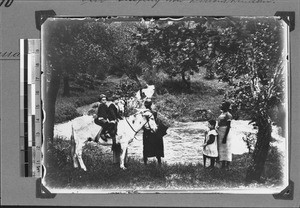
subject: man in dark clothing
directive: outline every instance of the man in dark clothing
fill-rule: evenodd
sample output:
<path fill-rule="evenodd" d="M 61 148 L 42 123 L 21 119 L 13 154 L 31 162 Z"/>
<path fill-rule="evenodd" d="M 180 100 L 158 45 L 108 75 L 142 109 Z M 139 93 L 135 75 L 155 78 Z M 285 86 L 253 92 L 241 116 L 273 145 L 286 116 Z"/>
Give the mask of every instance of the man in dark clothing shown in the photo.
<path fill-rule="evenodd" d="M 143 137 L 143 155 L 144 163 L 146 166 L 148 158 L 149 157 L 156 157 L 159 165 L 161 165 L 161 157 L 164 157 L 164 151 L 163 140 L 163 136 L 166 135 L 162 133 L 160 129 L 160 126 L 158 126 L 158 130 L 155 132 L 153 132 L 149 129 L 144 128 Z M 151 110 L 152 114 L 153 113 L 156 123 L 158 123 L 157 120 L 157 112 L 152 110 L 151 105 L 152 107 L 152 103 L 151 99 L 146 99 L 145 103 L 144 104 L 147 109 Z"/>
<path fill-rule="evenodd" d="M 108 118 L 111 122 L 113 120 L 117 121 L 123 119 L 122 117 L 118 106 L 119 98 L 118 96 L 112 96 L 111 100 L 112 102 L 109 106 L 110 113 Z"/>
<path fill-rule="evenodd" d="M 107 99 L 105 95 L 101 93 L 100 98 L 100 104 L 98 108 L 97 115 L 97 116 L 94 121 L 96 124 L 101 126 L 102 128 L 101 132 L 99 132 L 95 139 L 95 142 L 98 142 L 99 136 L 105 141 L 107 142 L 107 138 L 111 138 L 110 133 L 111 131 L 112 133 L 115 127 L 115 122 L 109 120 L 110 112 L 110 111 L 106 103 L 107 103 Z"/>
<path fill-rule="evenodd" d="M 110 133 L 113 142 L 112 149 L 113 151 L 116 147 L 116 141 L 117 125 L 119 120 L 122 119 L 121 114 L 119 110 L 118 104 L 119 100 L 119 97 L 115 95 L 116 96 L 112 96 L 111 101 L 113 102 L 109 105 L 108 110 L 109 108 L 108 119 L 108 120 L 114 124 L 114 127 L 113 127 L 111 132 Z"/>

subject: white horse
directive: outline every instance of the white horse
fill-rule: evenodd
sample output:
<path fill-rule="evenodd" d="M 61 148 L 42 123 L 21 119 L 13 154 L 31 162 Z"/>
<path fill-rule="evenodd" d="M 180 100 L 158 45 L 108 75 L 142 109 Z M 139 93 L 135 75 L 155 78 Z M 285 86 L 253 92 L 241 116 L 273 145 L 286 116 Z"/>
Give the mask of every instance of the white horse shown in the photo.
<path fill-rule="evenodd" d="M 119 121 L 117 127 L 116 143 L 120 145 L 121 149 L 120 160 L 120 169 L 126 169 L 124 164 L 125 162 L 125 158 L 128 146 L 132 142 L 136 135 L 143 127 L 152 130 L 154 133 L 157 129 L 157 125 L 154 118 L 153 113 L 149 110 L 141 110 L 136 113 Z M 73 160 L 73 164 L 76 169 L 79 166 L 78 161 L 81 167 L 85 172 L 87 169 L 82 159 L 82 153 L 83 147 L 89 138 L 94 139 L 98 132 L 101 127 L 94 123 L 94 117 L 86 115 L 73 120 L 74 121 L 72 125 L 71 144 L 71 152 Z M 111 139 L 106 142 L 100 138 L 98 144 L 105 145 L 112 145 Z"/>

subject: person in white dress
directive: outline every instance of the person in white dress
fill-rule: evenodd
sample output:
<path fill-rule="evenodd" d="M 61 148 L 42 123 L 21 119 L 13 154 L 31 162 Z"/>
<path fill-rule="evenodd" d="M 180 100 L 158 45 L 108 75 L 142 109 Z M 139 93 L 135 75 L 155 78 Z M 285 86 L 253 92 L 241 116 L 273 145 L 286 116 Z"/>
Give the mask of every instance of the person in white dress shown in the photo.
<path fill-rule="evenodd" d="M 232 148 L 231 150 L 232 137 L 230 134 L 231 123 L 232 117 L 231 113 L 229 113 L 230 107 L 230 103 L 228 102 L 223 102 L 220 108 L 221 112 L 221 113 L 217 120 L 217 124 L 216 128 L 218 135 L 218 147 L 219 161 L 222 162 L 222 168 L 228 168 L 230 163 L 232 160 Z"/>
<path fill-rule="evenodd" d="M 203 159 L 204 167 L 206 167 L 206 159 L 209 158 L 210 160 L 210 168 L 214 168 L 215 162 L 218 156 L 217 139 L 218 134 L 217 133 L 215 129 L 216 123 L 216 121 L 214 120 L 209 120 L 208 122 L 208 126 L 209 130 L 210 131 L 206 132 L 203 146 Z"/>

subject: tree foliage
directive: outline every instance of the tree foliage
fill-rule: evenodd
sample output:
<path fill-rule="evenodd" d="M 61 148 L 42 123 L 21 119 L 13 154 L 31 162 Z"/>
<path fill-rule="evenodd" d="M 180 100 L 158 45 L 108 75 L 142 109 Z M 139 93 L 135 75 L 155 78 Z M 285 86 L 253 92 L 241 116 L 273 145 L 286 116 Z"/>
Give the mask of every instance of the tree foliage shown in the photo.
<path fill-rule="evenodd" d="M 274 18 L 256 18 L 254 19 L 234 19 L 236 26 L 224 29 L 220 29 L 221 34 L 218 43 L 216 43 L 216 49 L 219 53 L 216 62 L 216 71 L 220 79 L 227 82 L 233 87 L 228 96 L 234 98 L 234 103 L 240 110 L 247 111 L 255 122 L 260 115 L 267 116 L 271 119 L 273 112 L 271 110 L 283 103 L 285 97 L 284 93 L 285 85 L 284 80 L 285 76 L 284 67 L 284 57 L 282 33 L 283 31 L 283 26 L 281 22 Z M 227 31 L 232 31 L 232 36 L 237 38 L 228 38 Z M 231 48 L 230 53 L 226 48 Z"/>
<path fill-rule="evenodd" d="M 219 33 L 218 38 L 215 42 L 215 51 L 218 51 L 218 56 L 216 60 L 216 72 L 223 81 L 227 81 L 232 87 L 232 89 L 228 96 L 240 110 L 248 113 L 251 117 L 252 122 L 258 126 L 258 132 L 256 145 L 253 154 L 253 161 L 249 168 L 247 176 L 248 181 L 260 179 L 267 156 L 271 139 L 272 124 L 275 120 L 278 113 L 278 109 L 282 109 L 282 106 L 285 102 L 285 96 L 284 91 L 286 87 L 284 66 L 285 60 L 285 53 L 283 50 L 283 23 L 275 18 L 263 18 L 245 19 L 230 19 L 234 26 L 224 28 L 217 26 Z"/>
<path fill-rule="evenodd" d="M 140 58 L 151 65 L 155 69 L 166 72 L 171 77 L 181 76 L 183 82 L 186 84 L 187 88 L 190 88 L 189 78 L 194 72 L 198 72 L 200 67 L 204 61 L 201 55 L 201 49 L 203 49 L 206 41 L 202 34 L 205 30 L 202 25 L 193 21 L 182 21 L 176 22 L 170 21 L 154 22 L 149 22 L 146 27 L 140 28 L 139 33 L 136 37 L 137 43 L 138 44 L 137 49 L 140 55 Z"/>

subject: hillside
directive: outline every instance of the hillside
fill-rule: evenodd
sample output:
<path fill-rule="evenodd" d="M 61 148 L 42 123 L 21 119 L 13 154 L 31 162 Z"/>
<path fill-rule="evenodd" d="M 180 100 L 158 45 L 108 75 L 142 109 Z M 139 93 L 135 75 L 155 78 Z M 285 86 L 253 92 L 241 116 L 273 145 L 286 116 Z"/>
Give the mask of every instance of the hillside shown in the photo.
<path fill-rule="evenodd" d="M 226 84 L 215 79 L 213 80 L 208 80 L 204 78 L 205 74 L 205 70 L 203 68 L 200 72 L 191 76 L 191 86 L 192 90 L 188 93 L 182 85 L 181 81 L 176 79 L 170 80 L 166 78 L 156 83 L 156 92 L 153 98 L 154 103 L 157 111 L 159 111 L 170 119 L 183 122 L 204 120 L 207 118 L 199 113 L 199 110 L 210 110 L 212 118 L 216 118 L 219 114 L 219 106 L 223 100 L 226 86 Z M 59 93 L 56 104 L 56 123 L 61 123 L 72 119 L 80 115 L 76 110 L 78 108 L 98 101 L 98 96 L 102 93 L 109 95 L 114 93 L 121 81 L 129 79 L 125 77 L 108 76 L 104 81 L 94 81 L 94 89 L 90 89 L 87 87 L 81 86 L 81 90 L 79 92 L 74 82 L 70 82 L 71 89 L 76 89 L 70 92 L 72 96 L 64 97 L 61 89 Z M 147 77 L 140 77 L 141 83 L 146 83 Z"/>

